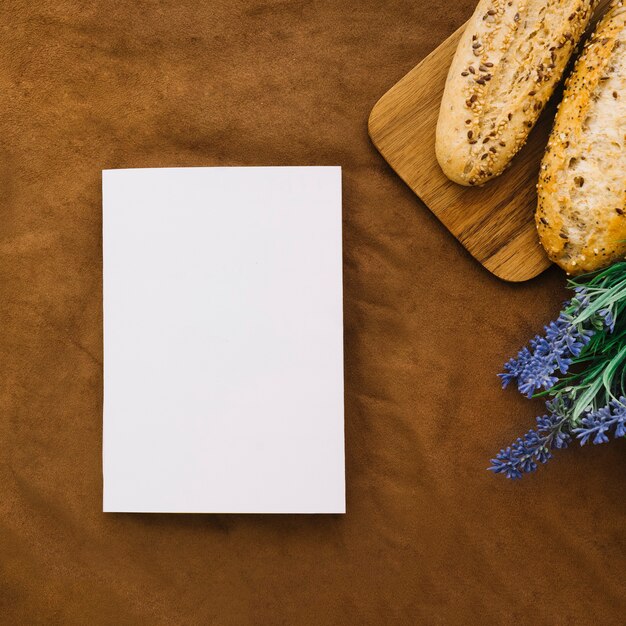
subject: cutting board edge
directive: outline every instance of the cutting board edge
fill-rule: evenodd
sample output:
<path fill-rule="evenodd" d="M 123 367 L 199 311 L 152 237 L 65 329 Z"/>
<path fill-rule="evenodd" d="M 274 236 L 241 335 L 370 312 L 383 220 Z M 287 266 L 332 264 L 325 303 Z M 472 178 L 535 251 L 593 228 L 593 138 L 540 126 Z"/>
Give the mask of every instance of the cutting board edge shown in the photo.
<path fill-rule="evenodd" d="M 488 271 L 499 279 L 507 282 L 516 283 L 532 280 L 551 267 L 553 263 L 546 257 L 545 264 L 537 265 L 520 274 L 520 265 L 511 266 L 507 263 L 493 265 L 493 258 L 481 259 L 445 224 L 437 214 L 421 196 L 418 190 L 413 187 L 394 166 L 393 160 L 387 155 L 376 124 L 377 111 L 393 94 L 406 81 L 436 54 L 445 41 L 460 36 L 467 25 L 463 25 L 455 31 L 441 44 L 427 55 L 397 81 L 376 101 L 369 114 L 367 122 L 368 136 L 376 149 L 398 177 L 402 180 L 437 219 L 456 241 L 469 253 L 472 258 Z"/>
<path fill-rule="evenodd" d="M 399 171 L 394 166 L 392 161 L 386 156 L 384 148 L 380 145 L 374 125 L 377 108 L 388 96 L 394 89 L 398 83 L 396 83 L 379 98 L 372 108 L 368 117 L 368 135 L 373 145 L 383 158 L 387 164 L 394 172 L 411 190 L 416 195 L 420 201 L 435 217 L 452 237 L 470 254 L 472 258 L 488 271 L 499 279 L 507 282 L 516 283 L 525 282 L 538 276 L 553 265 L 547 258 L 545 267 L 534 267 L 528 272 L 518 273 L 519 266 L 511 270 L 507 271 L 507 265 L 498 265 L 494 267 L 490 265 L 490 259 L 483 261 L 475 255 L 469 247 L 452 232 L 430 208 L 417 191 L 407 182 Z M 414 68 L 418 68 L 423 61 Z"/>

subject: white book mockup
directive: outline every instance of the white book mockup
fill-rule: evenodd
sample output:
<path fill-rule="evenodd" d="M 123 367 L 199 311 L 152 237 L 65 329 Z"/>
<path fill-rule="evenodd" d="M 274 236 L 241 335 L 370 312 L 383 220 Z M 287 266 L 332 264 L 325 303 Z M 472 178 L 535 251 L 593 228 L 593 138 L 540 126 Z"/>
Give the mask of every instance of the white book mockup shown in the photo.
<path fill-rule="evenodd" d="M 104 512 L 345 513 L 343 390 L 341 171 L 339 167 L 218 167 L 108 170 L 103 172 L 104 404 L 103 435 Z"/>

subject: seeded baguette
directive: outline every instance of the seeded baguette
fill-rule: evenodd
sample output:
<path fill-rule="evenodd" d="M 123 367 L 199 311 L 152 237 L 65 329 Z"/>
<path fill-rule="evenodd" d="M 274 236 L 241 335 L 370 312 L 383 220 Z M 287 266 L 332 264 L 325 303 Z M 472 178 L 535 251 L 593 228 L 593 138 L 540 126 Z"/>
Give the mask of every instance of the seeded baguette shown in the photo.
<path fill-rule="evenodd" d="M 601 268 L 626 256 L 626 7 L 619 1 L 613 3 L 586 45 L 567 82 L 563 100 L 559 108 L 540 171 L 536 222 L 540 239 L 550 258 L 572 275 Z"/>
<path fill-rule="evenodd" d="M 576 45 L 588 24 L 598 0 L 480 0 L 461 38 L 450 68 L 442 100 L 436 132 L 436 155 L 441 168 L 448 178 L 463 185 L 480 185 L 503 172 L 513 157 L 523 145 L 560 78 Z"/>

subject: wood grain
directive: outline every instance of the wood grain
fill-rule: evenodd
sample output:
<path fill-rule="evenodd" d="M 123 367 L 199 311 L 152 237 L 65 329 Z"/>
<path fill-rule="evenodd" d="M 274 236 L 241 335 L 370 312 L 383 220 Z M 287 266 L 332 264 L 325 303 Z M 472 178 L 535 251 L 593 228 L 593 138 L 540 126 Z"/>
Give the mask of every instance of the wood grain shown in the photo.
<path fill-rule="evenodd" d="M 549 104 L 531 133 L 527 144 L 513 160 L 511 167 L 502 175 L 481 187 L 464 187 L 450 181 L 442 172 L 435 158 L 435 132 L 441 99 L 449 67 L 465 25 L 453 34 L 395 85 L 376 103 L 369 117 L 368 127 L 370 136 L 374 144 L 391 166 L 470 253 L 486 268 L 501 279 L 512 281 L 524 281 L 535 277 L 551 265 L 539 242 L 534 222 L 538 171 L 553 120 L 558 93 Z M 603 0 L 600 4 L 597 14 L 601 13 L 610 0 Z"/>

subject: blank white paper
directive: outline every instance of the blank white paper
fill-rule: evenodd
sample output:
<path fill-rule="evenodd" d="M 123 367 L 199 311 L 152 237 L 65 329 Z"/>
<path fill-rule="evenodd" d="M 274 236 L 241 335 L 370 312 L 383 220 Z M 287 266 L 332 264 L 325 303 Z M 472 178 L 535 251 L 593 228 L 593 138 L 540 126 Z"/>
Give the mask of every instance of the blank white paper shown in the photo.
<path fill-rule="evenodd" d="M 341 171 L 339 167 L 219 167 L 109 170 L 103 171 L 103 242 L 104 338 L 103 511 L 111 512 L 345 513 L 343 378 Z"/>

